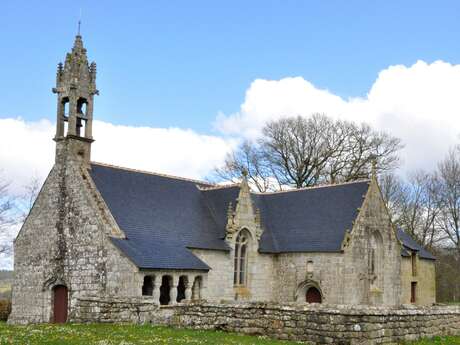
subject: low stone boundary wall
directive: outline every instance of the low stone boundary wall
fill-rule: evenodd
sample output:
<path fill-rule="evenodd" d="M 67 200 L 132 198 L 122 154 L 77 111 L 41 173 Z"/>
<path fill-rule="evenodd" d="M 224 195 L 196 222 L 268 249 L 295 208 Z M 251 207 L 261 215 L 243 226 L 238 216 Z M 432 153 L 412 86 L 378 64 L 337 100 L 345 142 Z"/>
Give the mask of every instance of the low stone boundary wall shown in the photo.
<path fill-rule="evenodd" d="M 155 302 L 153 298 L 139 297 L 120 298 L 120 297 L 85 297 L 81 298 L 76 298 L 75 303 L 69 318 L 70 322 L 87 323 L 99 322 L 114 323 L 150 323 L 157 318 L 159 307 Z"/>
<path fill-rule="evenodd" d="M 278 305 L 263 303 L 229 304 L 192 303 L 174 307 L 174 313 L 167 318 L 166 323 L 173 326 L 200 329 L 216 329 L 251 334 L 258 334 L 280 339 L 285 339 L 309 342 L 313 344 L 325 344 L 346 345 L 394 343 L 439 335 L 460 335 L 460 306 L 404 307 L 392 308 L 360 306 L 296 305 Z"/>

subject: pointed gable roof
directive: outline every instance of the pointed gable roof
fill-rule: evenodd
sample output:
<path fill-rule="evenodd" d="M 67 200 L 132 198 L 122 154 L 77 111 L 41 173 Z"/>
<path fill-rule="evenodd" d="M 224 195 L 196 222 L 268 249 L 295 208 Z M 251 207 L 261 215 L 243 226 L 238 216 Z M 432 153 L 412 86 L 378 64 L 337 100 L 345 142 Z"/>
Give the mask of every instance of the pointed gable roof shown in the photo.
<path fill-rule="evenodd" d="M 92 178 L 118 225 L 126 235 L 126 239 L 111 239 L 139 268 L 184 269 L 195 269 L 206 270 L 210 268 L 191 253 L 188 247 L 222 250 L 228 250 L 226 243 L 220 239 L 218 228 L 206 205 L 203 201 L 203 195 L 197 187 L 197 181 L 173 178 L 165 176 L 133 171 L 96 164 L 92 164 L 90 172 Z"/>
<path fill-rule="evenodd" d="M 162 269 L 187 269 L 208 270 L 208 266 L 191 253 L 190 248 L 207 249 L 228 251 L 229 247 L 225 241 L 225 232 L 228 204 L 236 205 L 240 187 L 236 186 L 218 187 L 199 181 L 190 180 L 114 167 L 92 163 L 90 173 L 93 180 L 118 225 L 125 234 L 127 239 L 112 239 L 113 243 L 129 257 L 139 268 Z M 301 252 L 339 252 L 345 231 L 351 228 L 369 186 L 368 180 L 352 183 L 265 194 L 251 193 L 254 207 L 260 210 L 263 232 L 258 251 L 265 253 Z"/>
<path fill-rule="evenodd" d="M 357 182 L 308 188 L 290 191 L 260 194 L 254 194 L 255 203 L 261 211 L 262 226 L 264 230 L 260 251 L 269 253 L 290 252 L 340 252 L 346 229 L 350 231 L 357 216 L 369 186 L 369 181 L 359 181 Z"/>

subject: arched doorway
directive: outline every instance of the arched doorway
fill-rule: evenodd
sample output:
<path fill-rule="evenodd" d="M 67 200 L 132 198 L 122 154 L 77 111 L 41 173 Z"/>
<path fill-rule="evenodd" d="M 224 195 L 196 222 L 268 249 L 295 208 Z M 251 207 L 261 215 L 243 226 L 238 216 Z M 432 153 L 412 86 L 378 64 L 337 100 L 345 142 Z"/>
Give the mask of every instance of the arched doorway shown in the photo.
<path fill-rule="evenodd" d="M 58 285 L 53 288 L 53 323 L 63 323 L 67 322 L 68 310 L 68 290 L 66 286 L 62 285 Z"/>
<path fill-rule="evenodd" d="M 313 287 L 309 287 L 306 292 L 306 302 L 309 303 L 322 303 L 322 297 L 320 292 L 317 288 Z"/>

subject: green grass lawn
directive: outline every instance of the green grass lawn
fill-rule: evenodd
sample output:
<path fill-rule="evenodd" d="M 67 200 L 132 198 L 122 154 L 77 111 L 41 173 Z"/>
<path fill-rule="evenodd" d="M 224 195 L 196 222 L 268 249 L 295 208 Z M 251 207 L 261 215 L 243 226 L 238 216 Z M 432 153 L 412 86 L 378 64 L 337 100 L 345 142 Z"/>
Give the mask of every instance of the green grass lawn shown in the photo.
<path fill-rule="evenodd" d="M 263 337 L 241 335 L 216 331 L 187 330 L 153 326 L 98 324 L 85 325 L 81 324 L 53 325 L 9 326 L 0 321 L 0 345 L 12 344 L 19 345 L 74 345 L 78 344 L 91 345 L 140 345 L 144 344 L 183 345 L 196 344 L 213 345 L 290 345 L 301 343 L 273 340 Z M 430 340 L 424 340 L 412 343 L 408 343 L 405 345 L 460 345 L 460 337 L 437 337 Z"/>
<path fill-rule="evenodd" d="M 408 344 L 409 345 L 460 345 L 460 337 L 434 337 L 436 338 L 424 340 Z"/>
<path fill-rule="evenodd" d="M 295 342 L 277 341 L 263 337 L 249 336 L 213 331 L 183 330 L 163 327 L 127 325 L 93 324 L 89 325 L 75 324 L 69 324 L 61 326 L 53 325 L 9 326 L 4 323 L 0 323 L 0 345 L 8 344 L 33 345 L 37 344 L 44 345 L 70 345 L 81 344 L 88 345 L 92 344 L 103 345 L 131 345 L 146 344 L 183 345 L 193 344 L 226 345 L 284 345 L 296 344 Z"/>

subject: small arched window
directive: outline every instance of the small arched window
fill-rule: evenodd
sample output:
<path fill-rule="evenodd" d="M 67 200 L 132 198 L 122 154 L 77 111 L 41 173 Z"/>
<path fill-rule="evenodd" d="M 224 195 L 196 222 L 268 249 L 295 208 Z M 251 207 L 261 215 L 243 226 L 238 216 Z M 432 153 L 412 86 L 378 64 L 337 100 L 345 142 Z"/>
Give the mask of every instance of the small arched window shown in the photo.
<path fill-rule="evenodd" d="M 249 233 L 245 230 L 241 230 L 236 239 L 235 247 L 234 268 L 234 286 L 246 286 L 247 282 L 247 270 L 248 246 L 250 238 Z"/>

